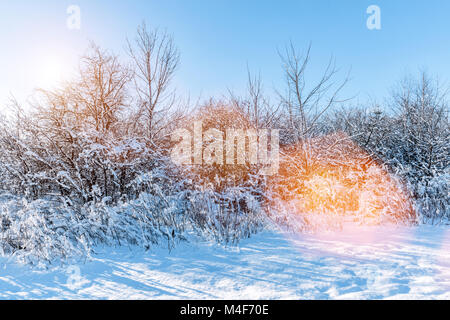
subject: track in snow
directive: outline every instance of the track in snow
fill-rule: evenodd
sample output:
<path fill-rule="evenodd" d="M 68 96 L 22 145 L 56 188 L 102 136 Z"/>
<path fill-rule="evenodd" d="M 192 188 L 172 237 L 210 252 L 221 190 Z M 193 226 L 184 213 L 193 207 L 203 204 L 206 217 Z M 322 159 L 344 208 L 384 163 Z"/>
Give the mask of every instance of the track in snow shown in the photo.
<path fill-rule="evenodd" d="M 104 248 L 89 262 L 75 266 L 57 267 L 44 271 L 36 270 L 26 266 L 20 266 L 4 258 L 0 258 L 0 299 L 55 299 L 226 299 L 390 299 L 430 298 L 450 299 L 450 227 L 421 226 L 412 228 L 378 227 L 350 228 L 342 232 L 317 235 L 286 236 L 272 232 L 265 232 L 241 243 L 240 248 L 225 248 L 207 244 L 182 244 L 170 253 L 164 249 L 158 249 L 148 252 L 125 248 Z"/>

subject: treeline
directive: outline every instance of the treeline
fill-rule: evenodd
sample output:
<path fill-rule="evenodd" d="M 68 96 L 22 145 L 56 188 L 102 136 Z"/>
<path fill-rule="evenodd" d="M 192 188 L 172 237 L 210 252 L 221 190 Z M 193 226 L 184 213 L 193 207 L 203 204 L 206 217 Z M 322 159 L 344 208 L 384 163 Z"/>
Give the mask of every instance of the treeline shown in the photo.
<path fill-rule="evenodd" d="M 356 172 L 362 176 L 371 170 L 384 170 L 392 176 L 391 189 L 364 184 L 364 188 L 392 210 L 382 211 L 390 221 L 436 223 L 449 221 L 449 131 L 447 91 L 423 73 L 418 80 L 405 80 L 394 92 L 389 103 L 377 106 L 349 108 L 340 95 L 347 80 L 337 81 L 339 74 L 332 59 L 316 83 L 307 83 L 306 72 L 310 58 L 310 49 L 300 56 L 292 44 L 280 55 L 286 80 L 285 87 L 271 99 L 264 90 L 261 78 L 248 74 L 248 95 L 209 100 L 198 106 L 180 97 L 172 84 L 181 57 L 171 35 L 156 29 L 150 30 L 142 24 L 134 39 L 127 41 L 128 60 L 121 61 L 119 57 L 92 44 L 85 56 L 81 58 L 78 76 L 53 90 L 39 89 L 26 107 L 13 100 L 0 123 L 0 187 L 2 191 L 0 206 L 0 250 L 5 254 L 14 254 L 28 262 L 52 261 L 57 257 L 86 256 L 98 244 L 129 244 L 150 248 L 153 244 L 164 243 L 171 249 L 178 241 L 196 237 L 227 243 L 235 243 L 273 223 L 303 229 L 326 222 L 330 215 L 322 211 L 314 221 L 307 212 L 292 216 L 293 211 L 312 209 L 304 201 L 298 206 L 298 199 L 312 199 L 307 184 L 320 168 L 357 165 L 363 169 Z M 176 128 L 190 128 L 195 120 L 201 120 L 205 128 L 280 129 L 281 159 L 280 173 L 270 177 L 261 174 L 261 166 L 251 164 L 231 166 L 212 165 L 196 166 L 176 166 L 169 156 L 176 142 L 170 137 Z M 362 209 L 338 203 L 351 201 L 332 190 L 328 197 L 336 200 L 330 208 L 328 199 L 320 199 L 314 204 L 338 216 L 350 211 L 357 217 Z M 352 177 L 353 171 L 346 171 L 347 188 L 362 188 L 361 181 Z M 408 203 L 398 204 L 406 196 Z"/>

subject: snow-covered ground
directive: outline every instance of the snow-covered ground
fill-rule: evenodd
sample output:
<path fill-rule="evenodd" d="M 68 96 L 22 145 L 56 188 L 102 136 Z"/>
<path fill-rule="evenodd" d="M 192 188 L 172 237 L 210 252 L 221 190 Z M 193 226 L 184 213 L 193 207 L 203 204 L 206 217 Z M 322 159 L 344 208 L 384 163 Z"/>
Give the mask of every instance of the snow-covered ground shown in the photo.
<path fill-rule="evenodd" d="M 394 299 L 429 298 L 450 299 L 450 227 L 421 226 L 408 228 L 382 227 L 349 227 L 342 232 L 317 235 L 288 236 L 272 232 L 263 233 L 241 243 L 240 248 L 226 248 L 208 244 L 182 244 L 170 253 L 162 248 L 146 252 L 125 248 L 99 250 L 93 260 L 76 266 L 54 267 L 45 271 L 33 269 L 28 266 L 21 266 L 4 258 L 0 258 L 0 299 L 51 299 L 55 298 L 72 299 L 234 299 L 372 299 L 389 298 Z"/>

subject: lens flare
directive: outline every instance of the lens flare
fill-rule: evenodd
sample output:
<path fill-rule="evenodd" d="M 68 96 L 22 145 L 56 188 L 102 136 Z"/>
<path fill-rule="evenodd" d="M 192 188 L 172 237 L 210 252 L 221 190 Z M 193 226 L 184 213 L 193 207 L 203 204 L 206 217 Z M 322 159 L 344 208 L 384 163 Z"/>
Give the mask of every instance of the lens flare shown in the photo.
<path fill-rule="evenodd" d="M 365 151 L 352 142 L 346 134 L 338 133 L 302 142 L 296 145 L 284 149 L 281 158 L 281 166 L 279 175 L 270 181 L 271 208 L 283 213 L 300 219 L 304 226 L 331 226 L 346 222 L 351 222 L 368 225 L 375 225 L 385 222 L 413 222 L 416 216 L 411 202 L 401 182 L 387 170 L 386 166 L 372 157 Z"/>

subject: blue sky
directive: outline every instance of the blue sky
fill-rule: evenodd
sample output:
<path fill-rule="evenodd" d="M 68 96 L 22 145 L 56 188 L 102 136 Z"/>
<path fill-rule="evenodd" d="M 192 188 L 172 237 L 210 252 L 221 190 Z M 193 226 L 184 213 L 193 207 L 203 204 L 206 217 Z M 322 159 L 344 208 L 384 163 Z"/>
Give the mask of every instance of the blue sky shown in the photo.
<path fill-rule="evenodd" d="M 185 94 L 189 92 L 193 98 L 200 97 L 219 96 L 232 89 L 238 92 L 245 86 L 247 63 L 252 71 L 261 72 L 267 90 L 282 88 L 282 75 L 277 51 L 291 40 L 300 50 L 312 43 L 312 58 L 309 74 L 310 79 L 317 78 L 332 55 L 342 70 L 342 78 L 350 68 L 352 81 L 347 85 L 344 95 L 350 96 L 356 95 L 358 100 L 381 99 L 386 96 L 389 90 L 403 75 L 425 69 L 446 81 L 450 76 L 450 2 L 445 0 L 416 1 L 352 0 L 331 1 L 323 0 L 272 1 L 250 0 L 233 1 L 215 0 L 166 1 L 144 0 L 117 1 L 99 0 L 45 0 L 41 1 L 23 0 L 12 1 L 0 0 L 0 41 L 2 48 L 0 63 L 0 102 L 11 92 L 21 99 L 30 93 L 32 88 L 41 84 L 41 75 L 45 66 L 57 60 L 72 68 L 91 40 L 118 54 L 124 54 L 124 38 L 132 37 L 137 25 L 145 20 L 148 25 L 165 28 L 172 33 L 181 52 L 181 65 L 175 82 Z M 374 4 L 381 8 L 382 29 L 371 31 L 366 28 L 367 7 Z M 70 30 L 66 27 L 67 7 L 73 4 L 81 7 L 81 31 Z"/>

